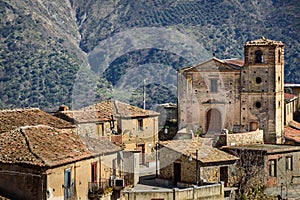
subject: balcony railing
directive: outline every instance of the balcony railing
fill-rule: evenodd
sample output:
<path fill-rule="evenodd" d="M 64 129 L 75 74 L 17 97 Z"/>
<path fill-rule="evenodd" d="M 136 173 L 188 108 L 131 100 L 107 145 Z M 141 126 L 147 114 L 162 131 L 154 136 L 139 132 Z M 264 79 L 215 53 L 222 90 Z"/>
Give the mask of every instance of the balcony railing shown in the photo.
<path fill-rule="evenodd" d="M 100 179 L 100 181 L 98 182 L 89 182 L 88 185 L 89 190 L 88 193 L 88 197 L 91 199 L 96 199 L 100 197 L 104 196 L 111 193 L 112 191 L 112 187 L 110 187 L 109 180 L 110 179 Z"/>

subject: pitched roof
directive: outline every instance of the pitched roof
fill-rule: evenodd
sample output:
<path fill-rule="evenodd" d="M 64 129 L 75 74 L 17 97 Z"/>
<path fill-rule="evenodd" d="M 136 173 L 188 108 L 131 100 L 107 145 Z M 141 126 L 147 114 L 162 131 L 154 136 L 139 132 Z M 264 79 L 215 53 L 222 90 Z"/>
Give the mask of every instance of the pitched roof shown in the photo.
<path fill-rule="evenodd" d="M 83 123 L 87 122 L 106 121 L 111 121 L 112 119 L 112 114 L 115 118 L 116 117 L 128 118 L 139 117 L 158 116 L 160 114 L 156 112 L 151 110 L 146 110 L 118 101 L 111 101 L 107 100 L 109 101 L 103 101 L 76 111 L 66 111 L 58 112 L 62 114 L 63 114 L 71 119 L 75 120 L 76 122 Z M 60 114 L 56 114 L 57 117 Z"/>
<path fill-rule="evenodd" d="M 80 160 L 91 156 L 91 153 L 87 150 L 77 134 L 74 133 L 74 129 L 59 129 L 44 125 L 38 125 L 36 126 L 27 126 L 18 128 L 12 131 L 6 132 L 0 134 L 0 162 L 7 163 L 20 163 L 41 166 L 46 166 L 51 167 Z"/>
<path fill-rule="evenodd" d="M 242 145 L 238 146 L 222 147 L 225 149 L 236 149 L 243 150 L 258 151 L 262 151 L 268 153 L 280 153 L 294 151 L 300 151 L 300 146 L 283 145 L 279 144 L 255 144 L 251 145 Z"/>
<path fill-rule="evenodd" d="M 122 148 L 114 144 L 108 140 L 106 139 L 100 139 L 94 140 L 96 139 L 88 137 L 84 137 L 80 136 L 81 140 L 85 146 L 91 153 L 93 156 L 102 155 L 108 154 L 120 151 L 122 150 Z"/>
<path fill-rule="evenodd" d="M 72 124 L 66 121 L 53 116 L 37 108 L 31 108 L 29 109 L 24 109 L 4 110 L 0 110 L 0 133 L 6 131 L 14 130 L 16 128 L 23 126 L 27 126 L 42 125 L 40 124 L 51 126 L 57 128 L 73 128 Z"/>
<path fill-rule="evenodd" d="M 284 93 L 284 100 L 287 102 L 289 102 L 293 100 L 298 98 L 296 95 L 287 93 Z"/>
<path fill-rule="evenodd" d="M 236 58 L 232 58 L 230 59 L 225 59 L 223 60 L 224 62 L 225 63 L 232 66 L 239 67 L 243 67 L 244 65 L 244 60 Z"/>
<path fill-rule="evenodd" d="M 289 124 L 290 127 L 300 130 L 300 123 L 293 120 L 294 121 L 290 121 Z"/>
<path fill-rule="evenodd" d="M 221 162 L 233 161 L 238 160 L 238 157 L 237 157 L 225 152 L 211 146 L 211 139 L 200 138 L 197 140 L 176 140 L 166 141 L 161 143 L 163 146 L 173 150 L 187 156 L 192 156 L 194 160 L 195 158 L 196 160 L 196 148 L 198 151 L 198 160 L 203 163 L 205 164 Z"/>
<path fill-rule="evenodd" d="M 294 141 L 296 143 L 300 143 L 300 130 L 295 129 L 295 128 L 290 127 L 286 127 L 284 128 L 285 134 L 285 138 L 288 140 Z"/>
<path fill-rule="evenodd" d="M 179 72 L 192 71 L 234 71 L 240 70 L 240 69 L 243 65 L 243 60 L 234 58 L 230 59 L 222 60 L 214 57 L 211 59 L 194 66 L 190 66 L 179 69 Z M 212 63 L 214 64 L 209 64 Z"/>
<path fill-rule="evenodd" d="M 259 39 L 246 42 L 245 46 L 256 46 L 260 45 L 259 46 L 263 45 L 266 46 L 270 46 L 270 45 L 272 46 L 277 45 L 284 46 L 284 44 L 280 41 L 276 41 L 267 39 L 264 37 L 262 37 Z"/>

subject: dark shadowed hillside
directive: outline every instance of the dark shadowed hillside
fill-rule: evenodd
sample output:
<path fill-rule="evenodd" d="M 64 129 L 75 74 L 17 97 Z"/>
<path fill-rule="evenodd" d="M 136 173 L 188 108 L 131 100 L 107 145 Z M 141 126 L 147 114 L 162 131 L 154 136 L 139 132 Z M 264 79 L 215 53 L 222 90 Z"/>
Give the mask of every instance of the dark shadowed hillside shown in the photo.
<path fill-rule="evenodd" d="M 286 75 L 286 82 L 300 83 L 299 59 L 300 45 L 300 17 L 299 12 L 300 6 L 297 0 L 287 1 L 268 0 L 260 1 L 217 0 L 211 1 L 201 0 L 153 0 L 149 1 L 119 0 L 101 0 L 97 1 L 69 0 L 29 0 L 25 1 L 13 0 L 0 0 L 0 35 L 1 39 L 0 60 L 0 107 L 6 108 L 36 106 L 49 110 L 55 109 L 62 104 L 67 104 L 72 107 L 80 107 L 95 101 L 113 98 L 129 102 L 136 105 L 141 105 L 142 87 L 145 79 L 147 98 L 147 108 L 165 101 L 176 101 L 176 69 L 201 62 L 213 56 L 220 58 L 243 57 L 243 44 L 248 40 L 256 39 L 262 36 L 275 40 L 282 40 L 286 45 L 285 57 Z"/>

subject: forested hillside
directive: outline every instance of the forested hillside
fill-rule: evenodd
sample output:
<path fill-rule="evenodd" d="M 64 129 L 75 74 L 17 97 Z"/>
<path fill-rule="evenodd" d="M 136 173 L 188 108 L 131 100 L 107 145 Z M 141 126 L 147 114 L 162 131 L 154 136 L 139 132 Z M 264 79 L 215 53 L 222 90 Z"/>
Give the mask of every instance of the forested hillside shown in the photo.
<path fill-rule="evenodd" d="M 28 0 L 24 1 L 14 0 L 0 0 L 0 35 L 1 39 L 0 60 L 0 108 L 29 107 L 40 107 L 46 110 L 55 110 L 60 104 L 66 104 L 74 108 L 105 99 L 117 99 L 141 106 L 143 84 L 146 84 L 147 108 L 152 108 L 155 104 L 170 101 L 176 102 L 176 69 L 201 62 L 213 56 L 220 58 L 243 57 L 243 45 L 246 41 L 259 38 L 263 36 L 270 39 L 283 41 L 286 45 L 285 54 L 285 82 L 300 83 L 299 59 L 300 45 L 300 17 L 299 13 L 300 6 L 297 0 L 287 1 L 270 0 L 260 1 L 245 0 L 241 1 L 235 0 L 153 0 L 149 1 L 115 0 L 84 1 L 80 0 Z"/>

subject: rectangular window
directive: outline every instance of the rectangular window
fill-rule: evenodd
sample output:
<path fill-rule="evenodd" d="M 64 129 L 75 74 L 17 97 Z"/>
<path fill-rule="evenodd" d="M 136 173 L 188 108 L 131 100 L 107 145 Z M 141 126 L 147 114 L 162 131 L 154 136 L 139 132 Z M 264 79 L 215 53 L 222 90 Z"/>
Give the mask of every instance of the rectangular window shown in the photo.
<path fill-rule="evenodd" d="M 65 199 L 69 199 L 71 196 L 71 169 L 65 169 L 64 172 L 64 193 Z"/>
<path fill-rule="evenodd" d="M 217 79 L 210 79 L 210 92 L 216 93 L 218 91 L 217 82 L 218 82 Z"/>
<path fill-rule="evenodd" d="M 269 161 L 269 176 L 272 177 L 276 177 L 277 176 L 276 165 L 276 160 L 274 159 L 270 160 Z"/>
<path fill-rule="evenodd" d="M 143 123 L 143 119 L 138 119 L 138 129 L 139 131 L 143 131 L 144 130 Z"/>
<path fill-rule="evenodd" d="M 192 89 L 192 84 L 193 80 L 191 75 L 187 75 L 186 80 L 187 78 L 187 88 L 188 94 L 191 93 Z"/>
<path fill-rule="evenodd" d="M 286 159 L 286 170 L 288 170 L 292 171 L 293 169 L 293 157 L 291 156 L 287 156 Z"/>
<path fill-rule="evenodd" d="M 91 182 L 97 182 L 97 162 L 93 162 L 95 163 L 91 163 Z"/>
<path fill-rule="evenodd" d="M 96 132 L 98 137 L 103 136 L 104 136 L 104 124 L 103 123 L 100 123 L 96 124 Z"/>

